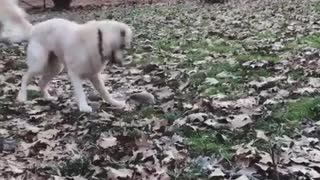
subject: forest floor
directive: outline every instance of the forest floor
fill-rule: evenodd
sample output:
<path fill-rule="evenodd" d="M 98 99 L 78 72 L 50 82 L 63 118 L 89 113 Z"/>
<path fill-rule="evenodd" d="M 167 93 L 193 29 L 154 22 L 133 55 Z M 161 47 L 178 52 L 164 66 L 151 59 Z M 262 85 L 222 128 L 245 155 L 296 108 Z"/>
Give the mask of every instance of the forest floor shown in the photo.
<path fill-rule="evenodd" d="M 117 0 L 72 0 L 71 7 L 88 6 L 110 6 L 139 4 L 150 4 L 161 3 L 165 2 L 166 3 L 170 1 L 168 0 L 123 0 L 125 1 Z M 44 0 L 46 1 L 40 0 L 23 0 L 25 1 L 20 1 L 21 6 L 27 9 L 37 7 L 44 7 L 49 8 L 53 7 L 53 3 L 52 0 Z M 170 0 L 172 1 L 174 0 Z"/>
<path fill-rule="evenodd" d="M 143 6 L 106 8 L 102 7 L 74 9 L 61 12 L 51 11 L 30 13 L 33 23 L 56 17 L 61 17 L 81 22 L 96 19 L 115 19 L 129 24 L 134 30 L 133 48 L 126 52 L 126 59 L 135 62 L 128 67 L 105 67 L 105 83 L 116 98 L 125 98 L 133 92 L 148 91 L 156 97 L 156 105 L 143 105 L 129 101 L 126 110 L 111 110 L 87 81 L 85 82 L 90 104 L 93 108 L 93 113 L 80 113 L 73 98 L 72 87 L 66 73 L 61 74 L 51 82 L 52 92 L 60 98 L 56 101 L 50 102 L 43 100 L 38 90 L 36 78 L 29 88 L 29 101 L 25 104 L 16 103 L 15 98 L 20 86 L 21 78 L 26 69 L 25 58 L 25 45 L 0 45 L 0 145 L 2 152 L 0 156 L 0 177 L 20 179 L 118 179 L 236 179 L 240 180 L 255 179 L 320 179 L 320 53 L 320 3 L 315 1 L 283 0 L 279 1 L 260 0 L 248 3 L 236 3 L 218 4 L 202 6 L 194 3 L 169 5 L 165 4 L 156 4 Z"/>

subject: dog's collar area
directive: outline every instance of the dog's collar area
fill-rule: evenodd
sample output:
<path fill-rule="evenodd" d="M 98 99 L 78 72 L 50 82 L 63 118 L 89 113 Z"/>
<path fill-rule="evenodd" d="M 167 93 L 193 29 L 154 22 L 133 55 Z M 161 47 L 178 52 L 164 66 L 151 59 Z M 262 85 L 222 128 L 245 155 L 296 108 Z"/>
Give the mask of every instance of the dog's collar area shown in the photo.
<path fill-rule="evenodd" d="M 105 60 L 104 61 L 103 49 L 103 37 L 102 32 L 98 27 L 98 49 L 102 64 Z"/>
<path fill-rule="evenodd" d="M 107 58 L 109 60 L 108 63 L 109 64 L 117 64 L 122 65 L 122 63 L 118 62 L 117 63 L 115 52 L 116 54 L 116 50 L 113 49 L 111 52 L 111 54 L 106 57 L 104 56 L 103 51 L 104 53 L 103 44 L 103 35 L 101 29 L 98 28 L 98 49 L 102 64 L 103 63 L 104 63 Z"/>

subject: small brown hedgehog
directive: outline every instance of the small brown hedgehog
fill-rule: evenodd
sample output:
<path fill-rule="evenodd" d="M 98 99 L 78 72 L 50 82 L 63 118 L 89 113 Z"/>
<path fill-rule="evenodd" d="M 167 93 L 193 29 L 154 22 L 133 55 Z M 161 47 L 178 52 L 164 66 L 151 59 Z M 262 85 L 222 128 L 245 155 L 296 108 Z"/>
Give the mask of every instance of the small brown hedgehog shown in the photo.
<path fill-rule="evenodd" d="M 132 100 L 138 102 L 139 104 L 152 105 L 156 103 L 155 98 L 151 93 L 145 91 L 141 91 L 143 92 L 134 93 L 129 96 L 128 100 Z"/>

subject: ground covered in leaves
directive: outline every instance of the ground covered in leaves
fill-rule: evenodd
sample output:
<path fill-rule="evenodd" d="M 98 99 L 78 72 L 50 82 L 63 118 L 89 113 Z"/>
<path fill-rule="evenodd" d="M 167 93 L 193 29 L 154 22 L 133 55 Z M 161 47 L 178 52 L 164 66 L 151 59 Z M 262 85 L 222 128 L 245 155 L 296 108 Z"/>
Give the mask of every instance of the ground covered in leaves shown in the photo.
<path fill-rule="evenodd" d="M 125 22 L 134 28 L 135 33 L 133 49 L 126 53 L 126 59 L 134 62 L 125 67 L 107 67 L 105 71 L 105 82 L 114 96 L 120 99 L 127 99 L 131 93 L 145 91 L 152 93 L 156 99 L 156 105 L 149 105 L 129 99 L 126 110 L 115 110 L 108 107 L 86 81 L 86 89 L 95 113 L 87 114 L 79 113 L 72 95 L 72 88 L 65 72 L 51 82 L 53 93 L 60 97 L 57 102 L 49 102 L 42 99 L 37 88 L 37 79 L 29 87 L 29 103 L 19 104 L 15 102 L 22 75 L 26 68 L 25 61 L 25 45 L 1 46 L 0 79 L 0 175 L 2 179 L 159 179 L 239 179 L 320 179 L 320 115 L 320 73 L 319 49 L 320 45 L 320 3 L 311 1 L 298 1 L 292 0 L 272 1 L 262 0 L 248 3 L 221 4 L 204 7 L 198 4 L 156 5 L 131 8 L 99 9 L 79 9 L 66 12 L 32 12 L 33 23 L 54 17 L 62 17 L 81 22 L 94 19 L 113 19 Z"/>

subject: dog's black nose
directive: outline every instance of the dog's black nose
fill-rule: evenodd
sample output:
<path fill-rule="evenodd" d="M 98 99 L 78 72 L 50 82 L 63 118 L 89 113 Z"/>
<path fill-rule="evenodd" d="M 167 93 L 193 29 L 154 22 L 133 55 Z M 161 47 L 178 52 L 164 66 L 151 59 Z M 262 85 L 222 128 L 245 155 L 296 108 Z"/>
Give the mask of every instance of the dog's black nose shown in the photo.
<path fill-rule="evenodd" d="M 126 48 L 125 44 L 121 44 L 120 47 L 121 50 L 124 50 Z"/>
<path fill-rule="evenodd" d="M 122 60 L 117 59 L 115 55 L 115 51 L 112 51 L 110 57 L 110 64 L 114 64 L 119 66 L 123 66 L 123 64 Z"/>

